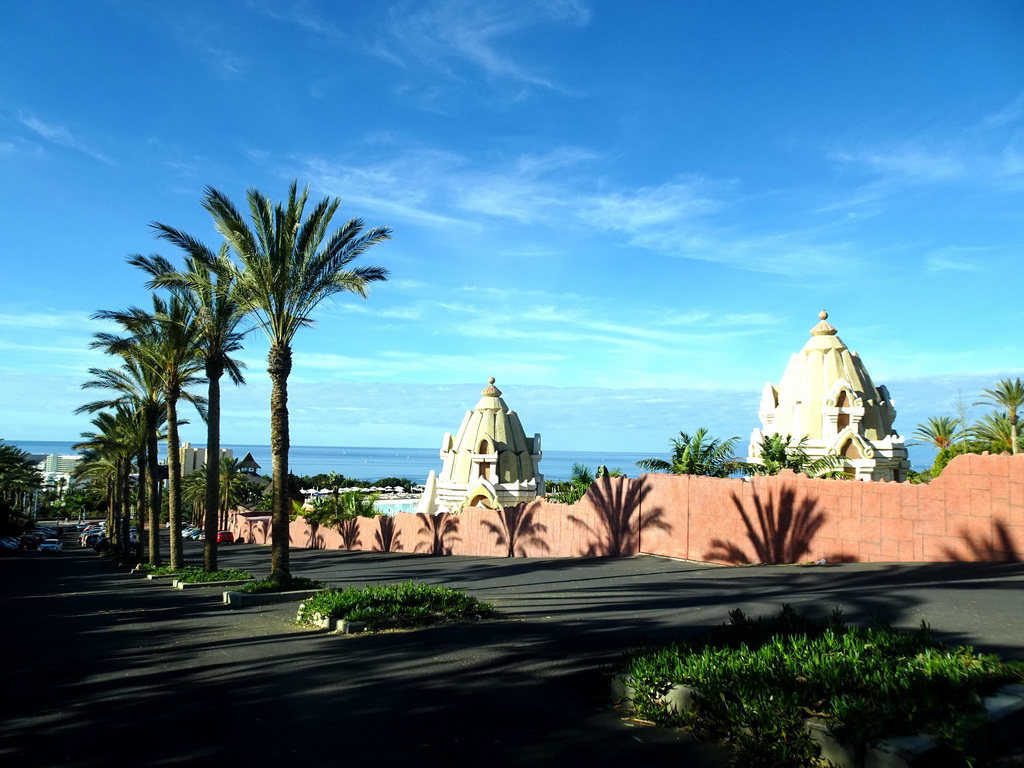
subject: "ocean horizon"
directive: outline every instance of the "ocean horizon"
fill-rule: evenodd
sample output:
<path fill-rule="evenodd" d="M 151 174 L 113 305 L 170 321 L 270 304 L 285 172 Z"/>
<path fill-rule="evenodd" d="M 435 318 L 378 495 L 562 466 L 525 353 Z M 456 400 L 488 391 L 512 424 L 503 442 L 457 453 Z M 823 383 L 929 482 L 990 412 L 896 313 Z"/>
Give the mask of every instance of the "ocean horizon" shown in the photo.
<path fill-rule="evenodd" d="M 439 473 L 442 467 L 438 449 L 329 446 L 293 446 L 289 450 L 289 471 L 296 476 L 309 476 L 334 472 L 352 479 L 372 481 L 388 477 L 407 478 L 416 483 L 423 483 L 431 470 Z M 639 460 L 660 455 L 656 453 L 603 452 L 599 451 L 550 451 L 544 450 L 539 469 L 547 481 L 567 480 L 571 476 L 573 463 L 583 463 L 594 472 L 602 464 L 634 477 L 640 474 L 635 464 Z M 32 454 L 76 455 L 72 447 L 77 441 L 41 441 L 6 439 L 3 441 Z M 271 453 L 269 445 L 224 444 L 221 448 L 232 449 L 234 458 L 241 459 L 249 452 L 261 467 L 260 474 L 271 475 Z M 165 454 L 165 443 L 161 443 L 161 459 Z M 201 443 L 190 443 L 195 448 L 206 447 Z"/>

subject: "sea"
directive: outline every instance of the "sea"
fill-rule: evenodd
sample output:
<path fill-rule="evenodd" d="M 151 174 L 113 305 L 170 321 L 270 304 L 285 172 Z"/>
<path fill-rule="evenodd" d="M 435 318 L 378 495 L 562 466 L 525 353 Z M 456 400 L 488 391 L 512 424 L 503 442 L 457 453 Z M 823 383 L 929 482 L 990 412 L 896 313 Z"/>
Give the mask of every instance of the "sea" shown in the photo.
<path fill-rule="evenodd" d="M 289 453 L 289 471 L 296 476 L 310 476 L 335 472 L 347 478 L 370 481 L 391 477 L 406 478 L 416 483 L 423 483 L 431 470 L 439 473 L 442 467 L 438 449 L 310 446 L 292 446 Z M 573 463 L 583 463 L 594 473 L 600 465 L 620 470 L 627 475 L 635 477 L 640 474 L 634 463 L 658 453 L 637 453 L 582 451 L 544 451 L 539 469 L 547 481 L 567 480 L 571 477 Z M 16 446 L 31 454 L 73 455 L 78 453 L 71 448 L 75 442 L 17 440 L 7 439 L 5 443 Z M 260 474 L 271 475 L 271 454 L 269 445 L 251 445 L 223 444 L 223 448 L 231 449 L 235 458 L 242 459 L 249 452 L 261 467 Z M 192 443 L 193 447 L 202 448 L 202 444 Z"/>

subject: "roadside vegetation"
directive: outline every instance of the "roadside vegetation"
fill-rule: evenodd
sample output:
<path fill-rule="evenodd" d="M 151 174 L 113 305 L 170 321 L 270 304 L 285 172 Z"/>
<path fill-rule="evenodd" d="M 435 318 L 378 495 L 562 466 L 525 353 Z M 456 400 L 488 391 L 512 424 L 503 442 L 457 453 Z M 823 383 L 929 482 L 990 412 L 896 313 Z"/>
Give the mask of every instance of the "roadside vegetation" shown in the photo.
<path fill-rule="evenodd" d="M 268 578 L 252 581 L 239 587 L 233 591 L 252 594 L 257 593 L 267 593 L 291 591 L 322 589 L 326 586 L 323 582 L 303 577 L 292 575 L 287 582 L 279 582 Z"/>
<path fill-rule="evenodd" d="M 819 717 L 839 740 L 857 744 L 885 736 L 923 732 L 934 735 L 961 752 L 984 717 L 979 698 L 1003 684 L 1024 681 L 1024 665 L 973 652 L 972 647 L 948 647 L 933 638 L 926 624 L 912 632 L 901 632 L 878 620 L 866 628 L 845 625 L 838 610 L 827 620 L 810 619 L 785 606 L 776 617 L 751 619 L 738 610 L 731 612 L 729 622 L 697 642 L 670 645 L 657 650 L 643 649 L 629 655 L 619 670 L 634 688 L 633 711 L 638 718 L 661 726 L 689 728 L 702 737 L 724 740 L 737 749 L 736 764 L 753 767 L 815 766 L 819 749 L 807 733 L 805 719 Z M 666 706 L 663 696 L 677 684 L 695 688 L 695 706 L 686 713 Z"/>
<path fill-rule="evenodd" d="M 927 482 L 940 474 L 954 457 L 970 453 L 977 454 L 985 452 L 1019 454 L 1024 447 L 1024 437 L 1019 428 L 1020 415 L 1024 412 L 1024 380 L 1019 378 L 999 380 L 991 389 L 984 389 L 979 401 L 974 402 L 973 406 L 989 406 L 994 408 L 972 422 L 968 418 L 968 408 L 962 401 L 957 404 L 957 416 L 934 416 L 918 426 L 913 434 L 917 444 L 931 447 L 937 451 L 933 465 L 923 472 L 911 472 L 909 478 L 911 482 Z"/>
<path fill-rule="evenodd" d="M 390 585 L 373 585 L 360 588 L 332 589 L 321 591 L 304 602 L 299 610 L 298 619 L 299 623 L 311 623 L 324 618 L 365 622 L 370 630 L 400 626 L 414 626 L 434 623 L 439 620 L 474 620 L 490 617 L 494 608 L 461 591 L 441 586 L 410 582 Z"/>

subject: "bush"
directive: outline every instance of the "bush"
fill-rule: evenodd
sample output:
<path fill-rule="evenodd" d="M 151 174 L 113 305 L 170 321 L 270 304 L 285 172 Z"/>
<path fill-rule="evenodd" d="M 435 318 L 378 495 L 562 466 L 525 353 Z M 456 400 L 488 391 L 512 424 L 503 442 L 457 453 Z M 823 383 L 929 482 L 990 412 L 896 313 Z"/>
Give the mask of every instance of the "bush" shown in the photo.
<path fill-rule="evenodd" d="M 903 634 L 878 621 L 866 629 L 845 626 L 838 611 L 827 621 L 811 621 L 785 606 L 779 616 L 751 621 L 738 610 L 730 614 L 731 621 L 700 643 L 672 645 L 659 650 L 638 652 L 628 658 L 623 668 L 636 690 L 634 706 L 639 717 L 665 726 L 688 726 L 711 737 L 727 739 L 737 748 L 737 763 L 748 766 L 811 766 L 818 750 L 804 730 L 803 720 L 810 715 L 824 718 L 835 735 L 857 743 L 892 734 L 930 732 L 961 752 L 984 717 L 979 697 L 1005 683 L 1024 679 L 1024 665 L 1001 662 L 996 656 L 976 654 L 970 647 L 949 648 L 931 638 L 928 626 Z M 692 686 L 699 690 L 698 707 L 684 716 L 669 712 L 659 698 L 677 683 Z"/>
<path fill-rule="evenodd" d="M 179 581 L 190 583 L 237 580 L 252 580 L 256 578 L 249 572 L 237 569 L 225 569 L 209 572 L 204 571 L 201 567 L 192 566 L 188 566 L 177 570 L 180 576 Z"/>
<path fill-rule="evenodd" d="M 321 582 L 303 577 L 291 576 L 288 581 L 282 583 L 274 581 L 269 578 L 250 582 L 241 586 L 235 591 L 247 593 L 263 593 L 280 592 L 296 590 L 324 589 L 325 584 Z"/>
<path fill-rule="evenodd" d="M 441 586 L 421 584 L 411 581 L 401 584 L 368 586 L 363 588 L 349 587 L 343 590 L 329 589 L 318 593 L 303 603 L 298 615 L 298 621 L 310 623 L 321 617 L 352 621 L 365 621 L 370 629 L 376 629 L 386 624 L 396 623 L 406 625 L 431 623 L 439 613 L 446 618 L 464 620 L 486 618 L 492 614 L 493 608 L 460 591 Z"/>

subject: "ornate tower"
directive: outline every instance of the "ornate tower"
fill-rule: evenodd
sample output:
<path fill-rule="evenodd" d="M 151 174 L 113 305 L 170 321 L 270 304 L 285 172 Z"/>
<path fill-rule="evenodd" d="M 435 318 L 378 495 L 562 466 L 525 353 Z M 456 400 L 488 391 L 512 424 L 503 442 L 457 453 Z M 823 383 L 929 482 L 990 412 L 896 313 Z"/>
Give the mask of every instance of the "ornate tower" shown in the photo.
<path fill-rule="evenodd" d="M 541 457 L 541 439 L 539 433 L 528 439 L 517 414 L 506 406 L 491 377 L 475 408 L 466 412 L 457 434 L 445 433 L 439 455 L 444 463 L 439 477 L 430 472 L 417 511 L 422 513 L 457 512 L 468 506 L 495 508 L 514 505 L 544 494 L 544 479 L 538 468 Z"/>
<path fill-rule="evenodd" d="M 800 352 L 792 355 L 778 386 L 766 383 L 762 395 L 760 409 L 761 428 L 753 430 L 748 453 L 749 461 L 758 461 L 763 436 L 772 434 L 791 435 L 794 443 L 805 437 L 804 449 L 811 459 L 833 454 L 841 457 L 846 471 L 861 480 L 905 480 L 907 470 L 910 466 L 904 441 L 893 428 L 896 412 L 892 400 L 885 386 L 875 387 L 857 352 L 849 350 L 838 336 L 836 329 L 826 322 L 828 314 L 824 311 L 819 314 L 820 322 L 810 331 L 811 337 Z"/>

